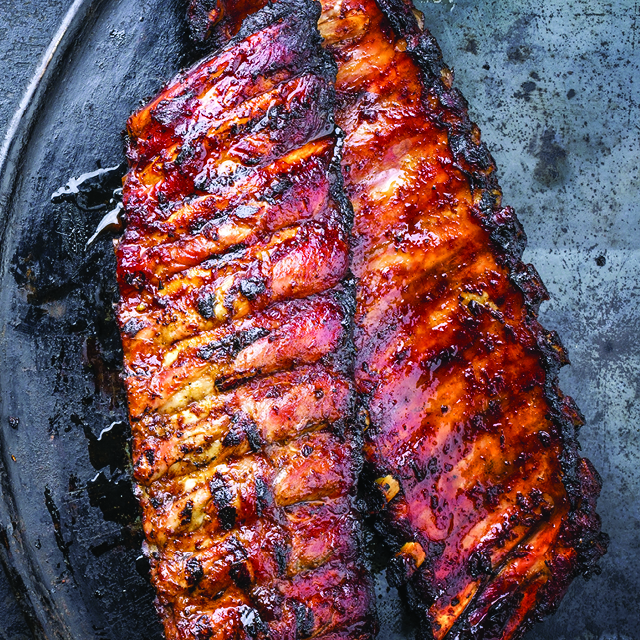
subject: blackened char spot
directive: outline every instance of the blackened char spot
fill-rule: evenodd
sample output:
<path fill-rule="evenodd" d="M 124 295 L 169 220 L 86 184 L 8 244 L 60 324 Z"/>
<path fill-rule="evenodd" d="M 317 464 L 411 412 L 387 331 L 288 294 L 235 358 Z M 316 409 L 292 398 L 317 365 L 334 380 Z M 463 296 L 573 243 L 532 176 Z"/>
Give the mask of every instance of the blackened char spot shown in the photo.
<path fill-rule="evenodd" d="M 189 499 L 180 513 L 181 523 L 183 526 L 189 524 L 191 521 L 193 510 L 193 502 Z"/>
<path fill-rule="evenodd" d="M 239 424 L 233 424 L 221 442 L 224 447 L 235 447 L 241 443 L 245 436 L 244 432 Z"/>
<path fill-rule="evenodd" d="M 252 581 L 250 571 L 245 561 L 234 564 L 230 569 L 230 576 L 239 588 L 246 590 L 250 587 Z"/>
<path fill-rule="evenodd" d="M 312 609 L 300 601 L 292 600 L 291 604 L 294 610 L 296 619 L 296 637 L 300 640 L 310 637 L 313 631 L 314 625 L 314 615 Z"/>
<path fill-rule="evenodd" d="M 251 328 L 223 338 L 219 340 L 200 347 L 197 352 L 198 357 L 205 360 L 210 360 L 217 351 L 220 356 L 234 357 L 242 350 L 261 338 L 270 334 L 269 330 L 262 328 Z"/>
<path fill-rule="evenodd" d="M 203 578 L 204 574 L 203 568 L 199 558 L 192 557 L 187 560 L 185 567 L 185 577 L 188 585 L 192 587 L 198 584 L 199 581 Z"/>
<path fill-rule="evenodd" d="M 263 293 L 266 289 L 266 285 L 264 280 L 260 278 L 249 278 L 240 282 L 240 291 L 248 300 L 254 300 L 259 295 Z"/>
<path fill-rule="evenodd" d="M 256 504 L 258 515 L 261 516 L 264 510 L 270 506 L 270 495 L 268 490 L 268 486 L 263 477 L 257 476 L 255 480 Z"/>
<path fill-rule="evenodd" d="M 476 551 L 470 555 L 467 566 L 470 574 L 474 579 L 484 575 L 489 575 L 492 569 L 492 565 L 489 556 L 486 552 Z"/>
<path fill-rule="evenodd" d="M 287 546 L 283 542 L 279 542 L 274 545 L 274 553 L 279 572 L 281 576 L 285 575 L 287 566 L 288 552 Z"/>
<path fill-rule="evenodd" d="M 240 619 L 243 626 L 248 635 L 252 638 L 256 638 L 260 634 L 265 634 L 269 631 L 268 626 L 261 618 L 257 610 L 248 606 L 244 605 L 239 608 L 240 612 Z"/>
<path fill-rule="evenodd" d="M 224 506 L 228 504 L 232 499 L 232 495 L 225 482 L 222 476 L 219 472 L 216 472 L 210 483 L 210 488 L 213 499 L 217 507 Z"/>
<path fill-rule="evenodd" d="M 423 461 L 418 459 L 410 460 L 410 466 L 414 474 L 417 481 L 422 482 L 426 478 L 427 474 L 427 467 Z"/>
<path fill-rule="evenodd" d="M 273 182 L 268 189 L 267 189 L 258 196 L 258 200 L 262 200 L 272 205 L 276 204 L 276 199 L 280 196 L 292 186 L 292 180 L 286 177 L 280 179 Z"/>
<path fill-rule="evenodd" d="M 213 293 L 207 292 L 198 299 L 197 305 L 198 311 L 201 316 L 206 319 L 211 319 L 214 315 L 215 297 Z"/>
<path fill-rule="evenodd" d="M 219 509 L 218 513 L 218 517 L 220 522 L 221 527 L 226 530 L 230 530 L 234 528 L 236 520 L 237 514 L 236 508 L 232 506 L 226 506 Z"/>
<path fill-rule="evenodd" d="M 233 424 L 225 436 L 222 442 L 223 446 L 228 447 L 233 447 L 237 446 L 246 439 L 252 451 L 256 452 L 260 450 L 264 443 L 256 425 L 246 414 L 241 412 L 232 418 Z"/>
<path fill-rule="evenodd" d="M 124 279 L 127 284 L 136 289 L 140 290 L 143 288 L 147 278 L 145 274 L 139 270 L 135 272 L 126 272 L 124 275 Z"/>
<path fill-rule="evenodd" d="M 226 484 L 221 474 L 217 472 L 210 482 L 210 489 L 214 503 L 218 510 L 218 517 L 222 528 L 229 530 L 234 527 L 236 518 L 236 509 L 230 504 L 233 498 L 233 496 Z"/>
<path fill-rule="evenodd" d="M 235 337 L 234 348 L 234 355 L 258 340 L 270 334 L 269 330 L 262 328 L 253 328 L 238 333 Z"/>
<path fill-rule="evenodd" d="M 264 443 L 256 425 L 254 421 L 247 420 L 242 423 L 242 426 L 247 438 L 247 440 L 252 451 L 255 452 L 259 451 L 262 447 Z"/>

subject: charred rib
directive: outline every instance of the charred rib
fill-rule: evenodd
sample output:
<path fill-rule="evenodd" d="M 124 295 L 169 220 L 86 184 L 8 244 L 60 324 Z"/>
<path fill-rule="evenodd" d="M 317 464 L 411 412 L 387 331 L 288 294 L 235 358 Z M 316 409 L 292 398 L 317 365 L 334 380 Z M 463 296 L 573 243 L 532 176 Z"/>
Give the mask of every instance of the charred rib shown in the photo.
<path fill-rule="evenodd" d="M 320 9 L 305 0 L 292 0 L 258 12 L 228 45 L 178 76 L 153 100 L 128 120 L 130 168 L 123 188 L 128 225 L 118 247 L 118 275 L 121 293 L 118 315 L 125 356 L 126 382 L 133 436 L 134 471 L 158 607 L 168 640 L 331 638 L 369 639 L 376 630 L 370 582 L 359 551 L 360 527 L 354 501 L 362 444 L 353 419 L 354 405 L 352 327 L 354 292 L 347 273 L 351 216 L 339 169 L 340 141 L 333 125 L 335 69 L 321 47 L 316 25 Z"/>

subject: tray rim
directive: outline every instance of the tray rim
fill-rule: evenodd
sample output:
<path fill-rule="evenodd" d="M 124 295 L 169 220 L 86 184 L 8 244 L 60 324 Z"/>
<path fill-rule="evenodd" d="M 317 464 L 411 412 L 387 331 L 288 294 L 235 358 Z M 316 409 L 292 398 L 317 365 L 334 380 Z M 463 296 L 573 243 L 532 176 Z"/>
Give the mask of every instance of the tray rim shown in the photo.
<path fill-rule="evenodd" d="M 31 136 L 39 110 L 49 89 L 53 83 L 64 59 L 71 49 L 76 38 L 90 20 L 98 14 L 107 0 L 73 0 L 58 26 L 33 75 L 8 125 L 0 150 L 0 269 L 6 270 L 5 237 L 10 223 L 12 202 L 25 148 Z M 13 488 L 9 479 L 7 453 L 4 429 L 0 428 L 0 543 L 0 561 L 27 624 L 35 640 L 69 640 L 62 617 L 58 613 L 47 588 L 39 577 L 39 571 L 26 551 L 24 535 L 17 512 Z M 2 378 L 0 374 L 0 397 L 2 394 Z"/>

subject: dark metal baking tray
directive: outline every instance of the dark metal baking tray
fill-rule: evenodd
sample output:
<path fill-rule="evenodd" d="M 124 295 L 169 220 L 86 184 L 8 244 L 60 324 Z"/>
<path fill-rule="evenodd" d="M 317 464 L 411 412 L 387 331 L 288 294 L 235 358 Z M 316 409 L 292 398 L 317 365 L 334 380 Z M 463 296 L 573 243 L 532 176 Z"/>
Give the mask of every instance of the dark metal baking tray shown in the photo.
<path fill-rule="evenodd" d="M 109 236 L 85 245 L 106 209 L 115 175 L 108 173 L 87 183 L 99 187 L 79 195 L 79 204 L 51 201 L 51 195 L 75 176 L 122 163 L 122 130 L 128 114 L 189 60 L 180 1 L 78 0 L 71 6 L 46 64 L 39 70 L 10 132 L 0 184 L 2 247 L 0 267 L 0 485 L 0 555 L 36 638 L 85 640 L 156 639 L 162 636 L 155 616 L 127 472 L 125 403 L 120 380 L 120 346 L 113 318 L 115 262 Z M 527 638 L 605 639 L 638 637 L 640 578 L 637 560 L 639 507 L 637 422 L 638 374 L 640 367 L 638 292 L 638 171 L 631 152 L 638 142 L 637 103 L 628 70 L 634 69 L 636 4 L 593 6 L 584 2 L 523 3 L 516 9 L 484 1 L 418 3 L 458 75 L 502 171 L 507 203 L 515 205 L 530 237 L 529 253 L 555 297 L 542 311 L 546 326 L 560 330 L 575 364 L 564 376 L 564 388 L 575 396 L 589 419 L 581 440 L 606 481 L 599 509 L 613 541 L 601 575 L 588 583 L 576 580 L 556 617 L 532 631 Z M 382 622 L 381 640 L 411 637 L 411 619 L 380 575 L 377 585 Z"/>

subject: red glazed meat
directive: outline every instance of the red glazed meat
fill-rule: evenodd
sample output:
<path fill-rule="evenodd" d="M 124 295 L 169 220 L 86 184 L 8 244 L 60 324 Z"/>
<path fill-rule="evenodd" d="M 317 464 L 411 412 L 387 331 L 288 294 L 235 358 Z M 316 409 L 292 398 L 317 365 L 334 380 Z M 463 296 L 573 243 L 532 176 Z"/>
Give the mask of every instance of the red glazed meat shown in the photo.
<path fill-rule="evenodd" d="M 355 493 L 362 460 L 362 439 L 355 427 L 352 332 L 354 293 L 348 274 L 351 210 L 345 197 L 339 167 L 340 142 L 333 125 L 335 66 L 322 50 L 316 24 L 320 7 L 297 0 L 258 12 L 226 47 L 179 75 L 128 122 L 130 168 L 123 187 L 127 226 L 117 250 L 121 299 L 117 311 L 122 336 L 133 443 L 134 471 L 157 604 L 168 640 L 251 639 L 367 639 L 376 632 L 370 579 L 363 566 Z"/>

